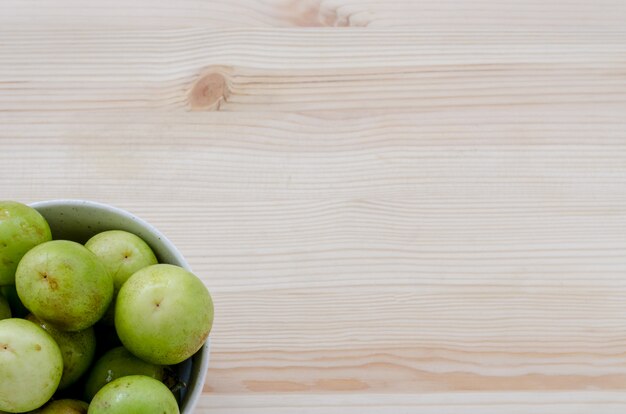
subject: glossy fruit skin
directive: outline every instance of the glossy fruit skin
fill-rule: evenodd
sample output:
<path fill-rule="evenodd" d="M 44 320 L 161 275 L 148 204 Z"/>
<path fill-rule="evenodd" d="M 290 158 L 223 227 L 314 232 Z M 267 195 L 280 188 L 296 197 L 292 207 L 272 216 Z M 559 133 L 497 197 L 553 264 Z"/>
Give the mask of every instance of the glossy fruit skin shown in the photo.
<path fill-rule="evenodd" d="M 118 378 L 131 375 L 144 375 L 162 381 L 164 377 L 164 368 L 160 365 L 151 364 L 140 359 L 133 355 L 123 347 L 118 347 L 112 349 L 102 356 L 94 365 L 91 369 L 85 385 L 85 401 L 91 401 L 97 392 L 106 384 Z"/>
<path fill-rule="evenodd" d="M 136 375 L 119 378 L 105 385 L 95 396 L 89 406 L 88 414 L 137 414 L 141 413 L 152 414 L 179 414 L 180 412 L 174 396 L 168 388 L 162 382 L 147 376 Z"/>
<path fill-rule="evenodd" d="M 47 404 L 39 409 L 32 412 L 29 414 L 87 414 L 88 410 L 88 404 L 82 401 L 70 399 L 64 399 L 52 401 Z"/>
<path fill-rule="evenodd" d="M 87 370 L 91 364 L 95 353 L 96 345 L 96 339 L 93 327 L 90 327 L 84 330 L 75 332 L 70 332 L 62 331 L 30 314 L 26 319 L 40 326 L 54 339 L 62 353 L 63 363 L 63 374 L 58 387 L 61 391 L 76 382 Z"/>
<path fill-rule="evenodd" d="M 14 318 L 0 320 L 0 370 L 2 377 L 0 384 L 0 411 L 15 413 L 27 412 L 39 408 L 50 399 L 56 390 L 62 376 L 63 362 L 60 350 L 53 338 L 41 328 L 32 322 L 21 319 Z"/>
<path fill-rule="evenodd" d="M 125 347 L 135 355 L 144 360 L 155 364 L 172 365 L 179 363 L 190 357 L 202 347 L 210 332 L 213 321 L 213 303 L 210 295 L 203 282 L 191 273 L 181 267 L 165 264 L 158 264 L 143 269 L 135 273 L 121 288 L 116 303 L 115 326 L 120 339 Z"/>
<path fill-rule="evenodd" d="M 68 331 L 81 331 L 93 325 L 104 315 L 112 299 L 113 293 L 113 278 L 98 257 L 78 243 L 64 240 L 54 240 L 39 245 L 29 251 L 19 263 L 16 274 L 16 282 L 17 292 L 22 302 L 35 316 L 61 330 Z"/>
<path fill-rule="evenodd" d="M 15 284 L 15 273 L 19 262 L 24 255 L 32 248 L 44 242 L 51 240 L 51 233 L 50 228 L 46 220 L 34 209 L 26 205 L 12 201 L 0 201 L 0 286 Z"/>
<path fill-rule="evenodd" d="M 149 246 L 140 238 L 134 234 L 125 231 L 117 230 L 111 230 L 96 234 L 85 243 L 85 247 L 99 257 L 112 275 L 114 283 L 114 298 L 108 310 L 103 319 L 104 322 L 112 325 L 114 321 L 114 315 L 115 299 L 119 290 L 129 277 L 137 271 L 145 267 L 159 263 L 155 255 Z"/>

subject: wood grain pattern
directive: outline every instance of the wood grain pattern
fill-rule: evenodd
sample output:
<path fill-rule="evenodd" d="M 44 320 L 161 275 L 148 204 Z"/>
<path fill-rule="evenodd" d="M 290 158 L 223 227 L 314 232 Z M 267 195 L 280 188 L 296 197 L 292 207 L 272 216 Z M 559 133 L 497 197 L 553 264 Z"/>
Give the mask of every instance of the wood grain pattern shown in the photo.
<path fill-rule="evenodd" d="M 208 413 L 220 413 L 227 411 L 235 414 L 267 412 L 266 407 L 272 405 L 272 412 L 282 414 L 301 412 L 306 414 L 355 412 L 369 414 L 384 412 L 405 414 L 414 413 L 447 414 L 464 414 L 468 413 L 497 414 L 504 412 L 515 414 L 525 414 L 530 412 L 540 414 L 563 414 L 597 412 L 615 414 L 622 412 L 625 402 L 623 393 L 613 392 L 584 392 L 580 393 L 558 392 L 556 393 L 484 393 L 392 394 L 329 395 L 297 396 L 283 395 L 278 402 L 266 396 L 240 396 L 226 397 L 217 403 L 210 400 L 202 401 L 200 409 Z"/>
<path fill-rule="evenodd" d="M 83 31 L 38 31 L 0 34 L 5 41 L 0 48 L 0 111 L 26 111 L 147 110 L 170 111 L 302 111 L 352 114 L 356 111 L 366 112 L 431 111 L 438 108 L 473 106 L 624 103 L 626 99 L 626 81 L 623 75 L 626 65 L 626 35 L 586 34 L 490 35 L 427 35 L 417 32 L 319 30 L 214 30 L 186 29 L 155 32 L 118 30 L 110 33 Z M 47 64 L 39 66 L 33 59 L 34 50 Z"/>
<path fill-rule="evenodd" d="M 244 1 L 118 2 L 86 4 L 67 0 L 32 2 L 0 2 L 0 198 L 28 202 L 59 197 L 93 199 L 123 207 L 150 221 L 171 238 L 212 291 L 217 308 L 210 368 L 198 413 L 446 413 L 622 413 L 626 408 L 626 33 L 620 25 L 626 12 L 623 2 L 504 2 Z"/>
<path fill-rule="evenodd" d="M 482 0 L 472 1 L 446 0 L 399 0 L 387 1 L 365 0 L 176 0 L 110 0 L 105 3 L 95 1 L 86 3 L 79 0 L 3 0 L 0 4 L 0 27 L 20 28 L 26 25 L 60 28 L 159 28 L 204 27 L 227 28 L 246 26 L 265 27 L 343 27 L 406 28 L 417 29 L 423 32 L 494 32 L 499 34 L 511 32 L 533 33 L 538 31 L 549 32 L 623 32 L 626 18 L 626 4 L 620 0 L 597 0 L 590 2 L 575 0 L 522 1 L 518 0 Z"/>

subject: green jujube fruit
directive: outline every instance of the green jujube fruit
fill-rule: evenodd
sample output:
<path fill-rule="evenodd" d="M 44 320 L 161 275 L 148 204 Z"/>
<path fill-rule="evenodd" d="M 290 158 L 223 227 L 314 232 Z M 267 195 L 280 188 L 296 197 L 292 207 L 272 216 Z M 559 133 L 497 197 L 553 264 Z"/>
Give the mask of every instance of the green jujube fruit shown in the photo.
<path fill-rule="evenodd" d="M 113 294 L 113 278 L 98 257 L 81 245 L 72 241 L 54 240 L 39 245 L 29 251 L 19 263 L 16 274 L 16 282 L 17 292 L 22 302 L 35 316 L 61 330 L 68 331 L 80 331 L 93 325 L 103 316 L 111 302 Z"/>
<path fill-rule="evenodd" d="M 114 296 L 110 306 L 103 318 L 103 322 L 112 325 L 114 324 L 115 301 L 117 293 L 130 276 L 142 268 L 158 263 L 155 255 L 147 243 L 134 234 L 125 231 L 117 230 L 111 230 L 97 234 L 88 240 L 85 247 L 99 257 L 112 275 L 114 283 Z"/>
<path fill-rule="evenodd" d="M 142 360 L 136 357 L 123 347 L 117 347 L 110 350 L 99 359 L 96 362 L 90 371 L 86 381 L 85 390 L 85 401 L 91 401 L 97 392 L 106 384 L 114 380 L 125 376 L 134 375 L 144 375 L 162 381 L 164 377 L 164 371 L 163 366 L 149 363 Z"/>
<path fill-rule="evenodd" d="M 171 391 L 161 382 L 148 376 L 135 375 L 119 378 L 105 385 L 94 397 L 89 406 L 88 414 L 138 414 L 140 413 L 179 414 L 180 412 L 175 398 Z"/>
<path fill-rule="evenodd" d="M 75 332 L 68 332 L 62 331 L 49 324 L 38 319 L 34 315 L 30 314 L 27 319 L 37 324 L 50 334 L 61 350 L 63 361 L 63 374 L 58 387 L 61 390 L 66 388 L 76 382 L 87 370 L 91 364 L 94 356 L 96 345 L 96 339 L 93 327 L 90 327 L 84 330 Z"/>
<path fill-rule="evenodd" d="M 116 301 L 115 326 L 122 344 L 132 353 L 145 361 L 165 365 L 175 365 L 190 357 L 200 349 L 207 339 L 213 324 L 214 310 L 212 299 L 204 283 L 189 271 L 177 266 L 166 264 L 157 264 L 145 268 L 133 274 L 121 288 Z"/>
<path fill-rule="evenodd" d="M 48 224 L 41 214 L 34 209 L 24 204 L 12 201 L 0 201 L 0 286 L 15 284 L 15 273 L 19 262 L 24 255 L 32 248 L 44 242 L 51 240 L 51 232 Z"/>
<path fill-rule="evenodd" d="M 13 318 L 0 320 L 0 410 L 12 413 L 22 413 L 39 408 L 50 399 L 56 390 L 62 376 L 63 364 L 61 352 L 53 338 L 40 327 L 27 320 Z"/>

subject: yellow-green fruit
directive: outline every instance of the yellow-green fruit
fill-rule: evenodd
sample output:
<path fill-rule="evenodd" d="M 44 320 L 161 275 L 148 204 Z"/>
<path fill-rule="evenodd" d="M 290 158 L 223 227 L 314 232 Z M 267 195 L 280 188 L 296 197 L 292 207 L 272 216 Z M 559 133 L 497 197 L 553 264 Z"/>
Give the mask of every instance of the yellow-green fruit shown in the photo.
<path fill-rule="evenodd" d="M 97 392 L 106 384 L 118 378 L 131 375 L 142 375 L 149 376 L 162 382 L 164 375 L 164 370 L 162 366 L 146 362 L 133 355 L 123 347 L 117 347 L 109 351 L 98 360 L 91 369 L 85 385 L 85 400 L 91 401 Z"/>
<path fill-rule="evenodd" d="M 113 293 L 113 278 L 98 257 L 78 243 L 62 240 L 54 240 L 39 245 L 29 251 L 19 263 L 16 274 L 16 282 L 17 292 L 24 305 L 38 318 L 64 331 L 79 331 L 94 325 L 104 314 L 112 299 Z"/>
<path fill-rule="evenodd" d="M 141 238 L 129 232 L 118 230 L 112 230 L 100 233 L 92 237 L 85 245 L 85 247 L 99 257 L 113 277 L 114 285 L 114 298 L 108 310 L 103 319 L 104 322 L 113 325 L 115 298 L 120 288 L 132 274 L 145 267 L 158 263 L 156 257 L 150 247 Z"/>
<path fill-rule="evenodd" d="M 0 201 L 0 286 L 5 285 L 10 285 L 15 283 L 15 273 L 19 262 L 24 255 L 31 249 L 39 244 L 51 240 L 51 232 L 48 224 L 41 214 L 34 209 L 28 206 L 17 202 L 9 201 Z"/>
<path fill-rule="evenodd" d="M 166 264 L 160 264 L 147 267 L 133 274 L 122 287 L 117 297 L 115 316 L 115 326 L 122 344 L 133 354 L 144 360 L 155 364 L 172 365 L 179 363 L 190 357 L 201 348 L 208 336 L 212 327 L 214 310 L 211 296 L 202 281 L 188 271 L 180 267 Z"/>
<path fill-rule="evenodd" d="M 12 413 L 21 413 L 36 409 L 40 407 L 49 400 L 56 390 L 62 375 L 63 361 L 59 347 L 50 335 L 37 325 L 27 320 L 14 318 L 0 320 L 0 410 Z"/>
<path fill-rule="evenodd" d="M 118 291 L 127 279 L 137 271 L 150 265 L 157 264 L 157 259 L 149 246 L 139 237 L 129 232 L 118 230 L 113 230 L 100 233 L 92 237 L 84 246 L 98 256 L 109 270 L 113 277 L 114 281 L 115 290 Z"/>
<path fill-rule="evenodd" d="M 88 414 L 129 414 L 133 413 L 160 414 L 179 414 L 179 409 L 174 396 L 171 392 L 164 384 L 159 381 L 147 376 L 136 375 L 119 378 L 105 385 L 95 396 L 89 406 Z"/>
<path fill-rule="evenodd" d="M 96 339 L 93 327 L 90 327 L 84 330 L 75 332 L 68 332 L 62 331 L 47 323 L 40 320 L 31 314 L 27 316 L 27 319 L 37 324 L 50 334 L 60 348 L 63 359 L 63 373 L 58 389 L 64 389 L 76 382 L 88 369 L 93 359 L 96 347 Z"/>

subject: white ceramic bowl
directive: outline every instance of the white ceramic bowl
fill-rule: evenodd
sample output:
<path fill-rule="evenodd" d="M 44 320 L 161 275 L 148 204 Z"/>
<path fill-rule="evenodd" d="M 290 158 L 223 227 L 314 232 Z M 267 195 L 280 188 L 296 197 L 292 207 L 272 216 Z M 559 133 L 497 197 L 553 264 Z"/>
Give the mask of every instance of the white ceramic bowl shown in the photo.
<path fill-rule="evenodd" d="M 160 263 L 167 263 L 180 266 L 191 271 L 190 267 L 181 254 L 169 240 L 153 226 L 141 219 L 121 209 L 104 204 L 90 201 L 78 200 L 50 200 L 30 204 L 45 217 L 51 228 L 53 239 L 64 239 L 84 243 L 92 236 L 102 231 L 118 229 L 134 233 L 148 243 L 155 253 Z M 180 402 L 181 414 L 191 414 L 201 394 L 209 362 L 210 346 L 210 338 L 193 357 L 177 366 L 178 374 L 188 385 L 178 395 Z"/>

